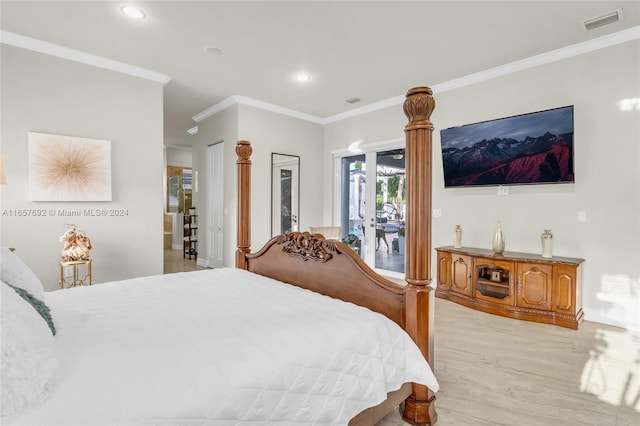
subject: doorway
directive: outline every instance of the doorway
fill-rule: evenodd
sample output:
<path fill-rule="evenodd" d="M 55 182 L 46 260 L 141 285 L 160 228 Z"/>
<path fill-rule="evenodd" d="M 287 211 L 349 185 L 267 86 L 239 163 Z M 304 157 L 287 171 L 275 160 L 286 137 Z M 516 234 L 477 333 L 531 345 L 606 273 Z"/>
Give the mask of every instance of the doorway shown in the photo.
<path fill-rule="evenodd" d="M 373 146 L 366 150 L 364 146 L 361 153 L 336 157 L 336 165 L 340 171 L 338 175 L 340 182 L 335 186 L 339 188 L 338 216 L 342 228 L 347 230 L 342 237 L 347 239 L 368 265 L 381 274 L 402 278 L 405 270 L 404 255 L 406 201 L 405 192 L 405 155 L 404 140 Z"/>

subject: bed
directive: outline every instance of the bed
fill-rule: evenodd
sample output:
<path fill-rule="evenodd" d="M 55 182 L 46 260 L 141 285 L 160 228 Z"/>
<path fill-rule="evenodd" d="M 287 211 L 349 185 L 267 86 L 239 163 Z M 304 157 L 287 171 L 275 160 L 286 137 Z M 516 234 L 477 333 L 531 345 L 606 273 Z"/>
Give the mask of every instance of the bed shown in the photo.
<path fill-rule="evenodd" d="M 346 245 L 318 234 L 296 232 L 275 237 L 254 253 L 250 244 L 250 143 L 242 140 L 236 145 L 238 176 L 238 217 L 236 267 L 146 277 L 47 293 L 16 254 L 2 248 L 2 425 L 230 425 L 234 424 L 305 425 L 372 425 L 399 405 L 404 419 L 411 424 L 434 424 L 437 418 L 434 403 L 438 384 L 428 364 L 433 362 L 433 293 L 430 284 L 430 219 L 428 214 L 406 215 L 406 285 L 398 285 L 376 274 Z M 429 88 L 410 89 L 403 108 L 407 116 L 407 211 L 430 212 L 431 113 L 435 105 Z"/>

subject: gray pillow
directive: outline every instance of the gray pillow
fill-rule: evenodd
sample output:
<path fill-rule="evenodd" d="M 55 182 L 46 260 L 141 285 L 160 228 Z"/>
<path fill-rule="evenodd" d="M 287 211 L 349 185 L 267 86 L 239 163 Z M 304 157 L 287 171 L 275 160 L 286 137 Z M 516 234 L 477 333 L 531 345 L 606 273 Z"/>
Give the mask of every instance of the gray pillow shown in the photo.
<path fill-rule="evenodd" d="M 53 320 L 51 316 L 49 307 L 41 300 L 32 295 L 26 290 L 12 285 L 7 283 L 13 290 L 33 307 L 43 319 L 44 319 L 52 333 L 55 337 L 56 331 L 55 326 Z"/>
<path fill-rule="evenodd" d="M 42 283 L 27 265 L 22 261 L 18 255 L 13 252 L 7 247 L 0 247 L 0 279 L 6 283 L 25 290 L 38 299 L 44 300 L 44 289 Z"/>

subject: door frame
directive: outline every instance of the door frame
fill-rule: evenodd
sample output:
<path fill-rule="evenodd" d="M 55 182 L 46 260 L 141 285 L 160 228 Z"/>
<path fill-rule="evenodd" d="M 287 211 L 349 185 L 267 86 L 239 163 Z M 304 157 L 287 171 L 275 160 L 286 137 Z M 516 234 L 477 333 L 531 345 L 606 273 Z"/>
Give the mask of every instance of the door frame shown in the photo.
<path fill-rule="evenodd" d="M 208 244 L 208 251 L 207 266 L 210 268 L 220 268 L 224 266 L 224 141 L 219 141 L 207 146 L 207 168 L 208 172 L 207 193 L 208 218 L 207 223 L 207 232 L 206 236 Z M 217 162 L 214 157 L 217 156 Z"/>

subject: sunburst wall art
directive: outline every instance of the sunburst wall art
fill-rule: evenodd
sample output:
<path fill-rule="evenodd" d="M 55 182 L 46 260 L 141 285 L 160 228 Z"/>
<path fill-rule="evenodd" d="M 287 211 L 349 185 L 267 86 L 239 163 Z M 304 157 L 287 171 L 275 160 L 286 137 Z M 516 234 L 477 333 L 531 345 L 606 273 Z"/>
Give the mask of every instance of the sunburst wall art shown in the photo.
<path fill-rule="evenodd" d="M 107 140 L 94 139 L 32 132 L 28 132 L 29 167 L 29 188 L 31 201 L 111 201 L 112 197 L 111 184 L 111 142 Z"/>

